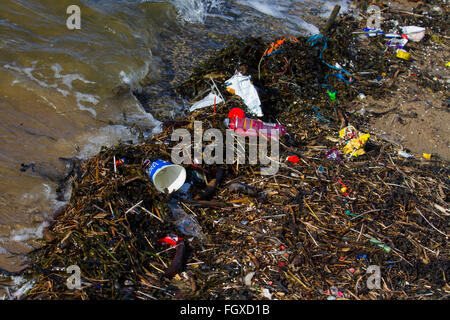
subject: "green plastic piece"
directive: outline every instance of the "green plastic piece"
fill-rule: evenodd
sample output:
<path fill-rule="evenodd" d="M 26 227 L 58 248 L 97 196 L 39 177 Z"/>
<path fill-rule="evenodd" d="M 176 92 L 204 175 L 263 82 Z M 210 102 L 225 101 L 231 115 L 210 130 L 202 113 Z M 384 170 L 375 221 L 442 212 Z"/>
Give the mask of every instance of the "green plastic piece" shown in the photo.
<path fill-rule="evenodd" d="M 336 100 L 336 92 L 327 91 L 328 94 L 331 100 L 334 101 Z"/>

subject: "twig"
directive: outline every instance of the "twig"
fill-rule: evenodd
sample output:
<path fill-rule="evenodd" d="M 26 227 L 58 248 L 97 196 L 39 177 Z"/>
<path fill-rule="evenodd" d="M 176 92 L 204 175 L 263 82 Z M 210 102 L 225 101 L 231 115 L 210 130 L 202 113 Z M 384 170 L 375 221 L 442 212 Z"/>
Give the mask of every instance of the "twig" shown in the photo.
<path fill-rule="evenodd" d="M 448 237 L 450 236 L 446 234 L 438 229 L 432 224 L 428 220 L 420 211 L 416 206 L 415 208 L 418 212 L 425 220 L 431 227 L 446 237 Z"/>
<path fill-rule="evenodd" d="M 141 205 L 140 204 L 144 201 L 142 200 L 130 208 L 125 212 L 126 214 L 133 210 L 137 207 Z"/>
<path fill-rule="evenodd" d="M 164 222 L 163 220 L 151 212 L 145 208 L 139 205 L 140 210 L 141 209 L 153 217 L 159 220 L 159 221 Z"/>

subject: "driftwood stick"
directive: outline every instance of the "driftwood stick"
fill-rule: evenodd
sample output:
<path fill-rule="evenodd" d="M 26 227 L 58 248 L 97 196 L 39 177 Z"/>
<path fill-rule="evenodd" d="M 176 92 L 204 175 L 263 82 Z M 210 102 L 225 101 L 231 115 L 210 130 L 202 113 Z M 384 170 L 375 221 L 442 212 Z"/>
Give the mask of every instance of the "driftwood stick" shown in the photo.
<path fill-rule="evenodd" d="M 321 34 L 325 34 L 330 28 L 334 22 L 337 16 L 338 15 L 341 8 L 341 6 L 340 5 L 336 5 L 333 10 L 327 22 L 321 31 Z"/>

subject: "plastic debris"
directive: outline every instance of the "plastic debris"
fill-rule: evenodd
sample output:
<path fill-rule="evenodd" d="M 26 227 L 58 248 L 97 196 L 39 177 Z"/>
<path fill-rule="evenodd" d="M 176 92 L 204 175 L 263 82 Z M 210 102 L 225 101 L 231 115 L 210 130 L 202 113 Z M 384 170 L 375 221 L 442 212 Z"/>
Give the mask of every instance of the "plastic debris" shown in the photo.
<path fill-rule="evenodd" d="M 225 127 L 229 128 L 235 131 L 237 134 L 245 136 L 254 136 L 261 135 L 266 136 L 271 139 L 278 139 L 282 135 L 286 134 L 286 127 L 279 124 L 271 123 L 266 123 L 258 120 L 247 118 L 236 118 L 232 122 L 228 117 L 224 122 Z"/>
<path fill-rule="evenodd" d="M 383 30 L 379 29 L 376 29 L 364 28 L 363 31 L 368 37 L 374 37 L 378 35 L 384 34 Z"/>
<path fill-rule="evenodd" d="M 168 204 L 168 206 L 171 211 L 173 217 L 174 223 L 177 227 L 180 232 L 186 235 L 195 237 L 203 240 L 205 237 L 202 231 L 202 229 L 198 222 L 196 218 L 189 214 L 185 212 L 185 211 L 177 200 L 172 199 Z"/>
<path fill-rule="evenodd" d="M 395 49 L 403 49 L 406 45 L 408 42 L 408 40 L 404 38 L 399 38 L 401 39 L 395 38 L 394 38 L 389 41 L 388 42 L 388 46 Z"/>
<path fill-rule="evenodd" d="M 295 156 L 289 156 L 287 159 L 287 161 L 297 164 L 298 164 L 300 160 L 299 159 L 298 157 L 294 155 Z"/>
<path fill-rule="evenodd" d="M 338 288 L 333 286 L 334 287 L 330 287 L 330 292 L 333 296 L 337 296 L 339 292 Z"/>
<path fill-rule="evenodd" d="M 430 160 L 432 156 L 432 154 L 423 153 L 422 155 L 425 159 Z"/>
<path fill-rule="evenodd" d="M 359 254 L 356 256 L 356 260 L 362 260 L 360 259 L 364 260 L 367 260 L 367 255 L 365 254 Z"/>
<path fill-rule="evenodd" d="M 398 155 L 403 157 L 404 158 L 409 159 L 413 159 L 414 157 L 414 155 L 408 153 L 402 150 L 400 150 L 399 152 L 398 150 Z"/>
<path fill-rule="evenodd" d="M 282 46 L 284 45 L 286 41 L 299 42 L 295 37 L 289 35 L 285 35 L 284 37 L 279 40 L 275 41 L 270 44 L 269 49 L 268 47 L 264 53 L 264 56 L 269 56 L 280 51 Z"/>
<path fill-rule="evenodd" d="M 186 178 L 186 170 L 182 166 L 170 163 L 166 161 L 162 160 L 157 160 L 152 163 L 147 159 L 144 163 L 145 168 L 148 175 L 152 180 L 153 183 L 157 190 L 164 193 L 167 190 L 169 194 L 181 188 L 185 182 Z"/>
<path fill-rule="evenodd" d="M 329 96 L 331 101 L 335 101 L 336 99 L 336 92 L 334 91 L 330 91 L 328 90 L 327 92 Z"/>
<path fill-rule="evenodd" d="M 262 293 L 263 297 L 264 297 L 271 300 L 273 295 L 274 294 L 270 293 L 269 289 L 265 288 L 262 291 Z"/>
<path fill-rule="evenodd" d="M 377 246 L 383 249 L 386 253 L 390 253 L 392 249 L 388 246 L 384 244 L 378 240 L 377 240 L 373 238 L 369 240 L 371 241 L 369 242 L 376 244 L 377 244 Z"/>
<path fill-rule="evenodd" d="M 339 134 L 340 138 L 345 140 L 346 144 L 344 147 L 344 153 L 349 154 L 352 156 L 357 157 L 361 155 L 365 154 L 364 146 L 370 138 L 370 134 L 366 134 L 362 133 L 357 130 L 352 126 L 348 126 L 340 130 Z"/>
<path fill-rule="evenodd" d="M 228 118 L 231 120 L 238 118 L 245 118 L 245 114 L 243 110 L 239 108 L 232 108 L 228 114 Z"/>
<path fill-rule="evenodd" d="M 397 50 L 397 52 L 396 56 L 401 59 L 409 61 L 411 58 L 411 57 L 410 53 L 402 49 L 398 49 L 400 50 Z"/>
<path fill-rule="evenodd" d="M 255 273 L 256 272 L 249 272 L 244 278 L 244 283 L 245 285 L 250 287 L 251 285 L 252 278 L 254 277 Z"/>
<path fill-rule="evenodd" d="M 126 164 L 125 163 L 126 160 L 123 158 L 118 160 L 115 162 L 116 167 L 117 166 L 122 164 Z"/>
<path fill-rule="evenodd" d="M 199 101 L 192 105 L 189 111 L 192 112 L 199 109 L 215 105 L 216 104 L 223 102 L 222 98 L 214 93 L 212 92 L 210 92 L 205 98 L 200 101 Z"/>
<path fill-rule="evenodd" d="M 414 26 L 404 26 L 406 27 L 401 27 L 402 32 L 407 36 L 409 40 L 416 42 L 418 42 L 422 40 L 424 38 L 426 29 L 422 27 Z"/>
<path fill-rule="evenodd" d="M 243 76 L 238 70 L 234 76 L 229 79 L 225 82 L 227 89 L 230 93 L 235 94 L 242 98 L 250 113 L 258 117 L 262 117 L 263 113 L 261 107 L 261 103 L 256 89 L 251 82 L 251 76 Z"/>
<path fill-rule="evenodd" d="M 313 109 L 316 113 L 315 112 L 315 116 L 319 121 L 328 122 L 328 123 L 331 122 L 327 119 L 320 113 L 318 108 L 316 107 L 313 108 Z"/>
<path fill-rule="evenodd" d="M 339 151 L 338 149 L 330 149 L 325 155 L 326 158 L 332 160 L 338 161 L 339 163 L 343 163 L 343 160 L 340 158 Z"/>
<path fill-rule="evenodd" d="M 174 246 L 176 245 L 182 241 L 183 241 L 183 238 L 181 238 L 174 234 L 169 234 L 165 237 L 160 239 L 157 239 L 157 242 L 172 245 L 170 246 Z"/>

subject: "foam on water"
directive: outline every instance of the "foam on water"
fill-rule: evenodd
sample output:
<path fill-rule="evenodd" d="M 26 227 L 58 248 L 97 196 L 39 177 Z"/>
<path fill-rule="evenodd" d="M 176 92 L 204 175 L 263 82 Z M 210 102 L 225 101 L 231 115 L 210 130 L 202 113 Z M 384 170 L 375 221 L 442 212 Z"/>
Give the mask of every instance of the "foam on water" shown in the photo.
<path fill-rule="evenodd" d="M 24 75 L 30 80 L 45 88 L 55 88 L 58 86 L 55 84 L 51 84 L 51 85 L 42 80 L 37 78 L 33 75 L 33 71 L 35 71 L 36 67 L 37 61 L 33 61 L 31 67 L 21 67 L 15 66 L 8 64 L 3 65 L 4 68 L 7 69 L 14 71 L 17 73 Z"/>
<path fill-rule="evenodd" d="M 24 228 L 16 230 L 13 230 L 9 239 L 8 238 L 9 241 L 18 242 L 23 242 L 28 240 L 39 239 L 43 237 L 43 230 L 49 225 L 48 221 L 45 221 L 41 223 L 36 227 L 32 228 Z"/>
<path fill-rule="evenodd" d="M 203 1 L 193 0 L 178 0 L 174 2 L 178 10 L 179 18 L 187 22 L 192 23 L 204 23 L 207 13 L 207 9 L 205 4 Z"/>
<path fill-rule="evenodd" d="M 43 235 L 44 229 L 49 226 L 49 222 L 51 219 L 51 213 L 67 203 L 69 199 L 71 190 L 67 188 L 64 201 L 60 201 L 56 199 L 56 195 L 55 188 L 44 182 L 41 186 L 35 188 L 29 192 L 22 195 L 21 201 L 24 205 L 32 207 L 43 201 L 44 202 L 49 204 L 48 211 L 41 213 L 41 215 L 43 220 L 35 226 L 16 229 L 14 229 L 10 232 L 9 236 L 1 237 L 0 242 L 6 244 L 13 242 L 19 243 L 24 247 L 31 249 L 34 248 L 26 243 L 30 240 L 42 239 Z M 0 254 L 10 255 L 10 252 L 4 248 L 0 246 Z"/>
<path fill-rule="evenodd" d="M 137 89 L 139 90 L 141 89 L 140 82 L 143 79 L 149 74 L 151 62 L 150 60 L 147 60 L 142 67 L 137 69 L 138 70 L 130 70 L 126 73 L 123 69 L 119 72 L 119 76 L 122 83 L 126 84 L 133 90 Z M 152 53 L 150 49 L 149 51 L 149 55 L 152 56 Z"/>
<path fill-rule="evenodd" d="M 134 143 L 138 143 L 138 134 L 132 132 L 132 129 L 126 126 L 122 125 L 110 125 L 91 132 L 82 137 L 79 139 L 85 142 L 83 147 L 77 155 L 77 157 L 83 159 L 87 159 L 93 156 L 99 152 L 102 146 L 108 147 L 112 146 L 116 144 L 120 141 L 131 141 Z"/>
<path fill-rule="evenodd" d="M 83 104 L 82 103 L 82 102 L 86 102 L 91 104 L 96 105 L 99 103 L 99 97 L 94 95 L 81 93 L 79 92 L 75 92 L 76 99 L 78 108 L 83 111 L 87 111 L 91 113 L 95 119 L 97 115 L 96 109 L 88 107 Z"/>
<path fill-rule="evenodd" d="M 264 14 L 275 17 L 280 18 L 284 18 L 287 16 L 281 12 L 282 8 L 279 4 L 278 6 L 276 1 L 270 1 L 252 0 L 248 0 L 242 1 L 238 0 L 238 3 L 251 7 L 256 10 Z"/>
<path fill-rule="evenodd" d="M 24 284 L 14 292 L 12 294 L 10 297 L 10 299 L 14 300 L 15 299 L 19 299 L 24 295 L 25 295 L 27 291 L 31 289 L 34 285 L 35 281 L 35 279 L 32 279 Z"/>
<path fill-rule="evenodd" d="M 62 79 L 62 83 L 67 86 L 71 91 L 72 89 L 72 82 L 76 80 L 82 81 L 83 83 L 90 84 L 95 84 L 95 82 L 86 80 L 82 75 L 78 74 L 70 74 L 62 75 L 61 72 L 64 69 L 58 63 L 51 65 L 51 68 L 54 72 L 54 77 L 57 79 Z"/>

